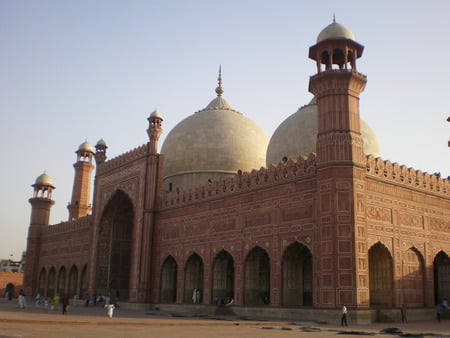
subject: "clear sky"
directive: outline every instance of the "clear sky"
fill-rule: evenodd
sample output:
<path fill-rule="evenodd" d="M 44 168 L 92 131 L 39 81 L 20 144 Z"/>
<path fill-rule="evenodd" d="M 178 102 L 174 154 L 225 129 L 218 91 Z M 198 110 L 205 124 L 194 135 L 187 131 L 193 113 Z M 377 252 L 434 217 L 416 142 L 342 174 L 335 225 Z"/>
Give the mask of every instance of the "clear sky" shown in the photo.
<path fill-rule="evenodd" d="M 203 108 L 215 97 L 219 63 L 222 67 L 224 97 L 234 108 L 260 125 L 270 137 L 279 124 L 313 97 L 307 91 L 309 76 L 316 72 L 315 62 L 308 59 L 308 50 L 321 30 L 332 22 L 334 12 L 337 21 L 353 31 L 356 40 L 365 46 L 363 57 L 358 60 L 358 70 L 368 76 L 368 83 L 360 101 L 361 115 L 378 136 L 384 159 L 431 173 L 441 172 L 444 177 L 450 176 L 450 151 L 447 146 L 450 135 L 450 123 L 445 121 L 450 114 L 450 30 L 449 23 L 450 1 L 391 1 L 302 1 L 298 0 L 272 1 L 259 0 L 191 1 L 39 0 L 0 0 L 0 143 L 3 153 L 0 169 L 2 189 L 0 196 L 0 258 L 19 259 L 25 247 L 30 214 L 31 185 L 45 170 L 52 178 L 56 189 L 52 195 L 57 204 L 52 208 L 51 223 L 57 223 L 68 219 L 67 204 L 70 200 L 74 174 L 75 150 L 87 139 L 93 146 L 101 137 L 109 144 L 108 157 L 112 158 L 147 142 L 147 117 L 156 108 L 162 115 L 164 132 L 159 144 L 160 148 L 169 131 L 182 119 Z"/>

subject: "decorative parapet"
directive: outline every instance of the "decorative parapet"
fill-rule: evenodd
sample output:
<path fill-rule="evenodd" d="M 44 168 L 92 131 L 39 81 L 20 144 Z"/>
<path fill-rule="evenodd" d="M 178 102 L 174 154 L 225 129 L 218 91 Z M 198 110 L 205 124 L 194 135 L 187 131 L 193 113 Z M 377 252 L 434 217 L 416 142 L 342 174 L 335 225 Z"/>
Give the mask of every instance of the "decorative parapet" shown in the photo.
<path fill-rule="evenodd" d="M 224 180 L 213 182 L 210 184 L 186 191 L 174 192 L 167 193 L 161 196 L 160 201 L 160 208 L 168 207 L 176 205 L 185 204 L 197 201 L 210 199 L 238 193 L 275 184 L 279 184 L 300 177 L 310 177 L 316 174 L 316 154 L 312 153 L 307 157 L 300 157 L 295 160 L 291 159 L 285 163 L 281 162 L 277 166 L 271 165 L 267 168 L 255 169 L 250 172 L 239 172 L 234 176 Z"/>
<path fill-rule="evenodd" d="M 381 158 L 376 158 L 372 155 L 368 155 L 366 158 L 366 166 L 367 174 L 407 186 L 440 194 L 450 194 L 450 184 L 449 179 L 444 179 L 440 177 L 440 174 L 429 174 L 413 168 L 407 168 L 406 166 L 396 163 L 392 163 L 388 160 L 383 161 Z"/>
<path fill-rule="evenodd" d="M 49 226 L 44 228 L 44 232 L 46 232 L 46 235 L 52 236 L 53 235 L 58 235 L 62 234 L 90 228 L 93 221 L 92 214 L 87 216 L 83 217 Z"/>
<path fill-rule="evenodd" d="M 100 175 L 104 173 L 118 168 L 126 164 L 134 161 L 143 157 L 147 155 L 148 148 L 146 143 L 140 146 L 109 160 L 97 166 L 97 175 Z"/>

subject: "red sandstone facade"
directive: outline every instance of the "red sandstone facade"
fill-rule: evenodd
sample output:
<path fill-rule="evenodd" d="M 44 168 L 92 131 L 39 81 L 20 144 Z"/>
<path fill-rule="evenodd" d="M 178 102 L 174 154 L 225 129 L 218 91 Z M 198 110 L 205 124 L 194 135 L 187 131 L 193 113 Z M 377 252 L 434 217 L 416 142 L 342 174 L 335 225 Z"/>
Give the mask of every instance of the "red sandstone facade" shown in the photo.
<path fill-rule="evenodd" d="M 359 121 L 359 95 L 364 89 L 366 77 L 356 71 L 356 61 L 362 54 L 363 47 L 351 39 L 327 39 L 310 48 L 310 58 L 317 62 L 317 74 L 311 77 L 309 90 L 317 97 L 319 131 L 317 139 L 317 153 L 250 172 L 239 173 L 235 177 L 186 191 L 162 193 L 162 177 L 163 155 L 156 152 L 163 118 L 154 113 L 149 118 L 149 143 L 106 162 L 106 147 L 103 143 L 77 157 L 69 222 L 49 226 L 48 217 L 53 200 L 38 193 L 52 189 L 53 185 L 36 183 L 28 239 L 24 285 L 26 293 L 50 296 L 57 292 L 81 296 L 86 292 L 111 295 L 130 302 L 158 304 L 212 304 L 233 299 L 237 307 L 251 307 L 335 309 L 345 304 L 357 310 L 400 307 L 404 303 L 409 307 L 430 308 L 439 300 L 450 297 L 450 184 L 449 180 L 364 154 Z M 92 213 L 87 216 L 89 189 L 83 182 L 89 182 L 92 155 L 97 163 Z M 77 200 L 84 208 L 75 209 Z"/>

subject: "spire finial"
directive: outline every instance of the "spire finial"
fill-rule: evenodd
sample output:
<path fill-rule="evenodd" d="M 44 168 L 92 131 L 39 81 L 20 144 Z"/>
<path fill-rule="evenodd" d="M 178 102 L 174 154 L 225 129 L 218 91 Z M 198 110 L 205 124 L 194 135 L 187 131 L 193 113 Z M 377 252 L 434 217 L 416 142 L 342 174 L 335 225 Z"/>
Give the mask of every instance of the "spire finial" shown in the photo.
<path fill-rule="evenodd" d="M 335 23 L 336 22 L 335 13 L 333 13 L 333 23 Z"/>
<path fill-rule="evenodd" d="M 219 65 L 219 69 L 218 82 L 218 86 L 215 91 L 217 93 L 218 97 L 222 97 L 220 96 L 222 95 L 224 91 L 222 85 L 221 69 L 221 65 Z"/>

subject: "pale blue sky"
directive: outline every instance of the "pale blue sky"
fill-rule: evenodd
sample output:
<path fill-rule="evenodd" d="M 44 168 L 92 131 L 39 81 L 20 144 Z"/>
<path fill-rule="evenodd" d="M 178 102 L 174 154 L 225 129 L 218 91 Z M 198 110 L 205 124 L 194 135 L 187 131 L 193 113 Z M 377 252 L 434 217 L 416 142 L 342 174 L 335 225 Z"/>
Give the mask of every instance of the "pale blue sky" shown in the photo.
<path fill-rule="evenodd" d="M 449 25 L 450 1 L 299 1 L 230 0 L 224 1 L 131 1 L 61 0 L 43 1 L 0 0 L 0 142 L 4 153 L 1 167 L 2 189 L 0 200 L 0 258 L 19 258 L 25 247 L 30 214 L 31 185 L 44 170 L 52 177 L 56 189 L 53 194 L 56 203 L 52 210 L 52 224 L 68 219 L 67 204 L 71 196 L 76 148 L 86 139 L 93 145 L 102 137 L 109 145 L 108 158 L 113 157 L 147 142 L 147 117 L 156 108 L 164 117 L 164 133 L 160 141 L 160 147 L 166 135 L 180 120 L 203 108 L 214 98 L 219 63 L 222 67 L 224 96 L 232 107 L 259 124 L 270 137 L 279 124 L 312 98 L 307 89 L 309 77 L 316 71 L 314 62 L 308 59 L 308 50 L 321 30 L 331 22 L 335 12 L 337 21 L 352 30 L 357 41 L 365 46 L 364 55 L 358 62 L 358 70 L 368 76 L 368 83 L 361 97 L 361 115 L 377 133 L 384 159 L 431 173 L 439 171 L 445 176 L 450 175 L 450 154 L 446 144 L 450 136 L 450 124 L 445 120 L 450 114 L 450 30 Z"/>

